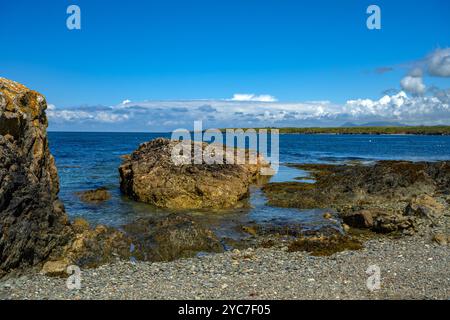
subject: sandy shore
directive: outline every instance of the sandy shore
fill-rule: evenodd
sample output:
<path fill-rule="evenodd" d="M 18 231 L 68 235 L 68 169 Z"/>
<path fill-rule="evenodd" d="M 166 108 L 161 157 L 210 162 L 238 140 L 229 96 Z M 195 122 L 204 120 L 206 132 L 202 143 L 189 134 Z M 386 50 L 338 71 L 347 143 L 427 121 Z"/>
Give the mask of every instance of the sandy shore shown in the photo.
<path fill-rule="evenodd" d="M 35 274 L 0 281 L 0 298 L 5 299 L 450 299 L 450 247 L 432 244 L 427 237 L 413 236 L 399 239 L 380 238 L 369 240 L 363 250 L 341 252 L 328 257 L 315 257 L 303 252 L 287 252 L 282 248 L 261 249 L 229 252 L 165 263 L 133 262 L 119 261 L 96 269 L 82 270 L 80 290 L 67 290 L 65 279 L 49 277 Z M 378 265 L 381 272 L 381 289 L 371 292 L 367 287 L 366 282 L 369 275 L 365 272 L 370 265 Z"/>

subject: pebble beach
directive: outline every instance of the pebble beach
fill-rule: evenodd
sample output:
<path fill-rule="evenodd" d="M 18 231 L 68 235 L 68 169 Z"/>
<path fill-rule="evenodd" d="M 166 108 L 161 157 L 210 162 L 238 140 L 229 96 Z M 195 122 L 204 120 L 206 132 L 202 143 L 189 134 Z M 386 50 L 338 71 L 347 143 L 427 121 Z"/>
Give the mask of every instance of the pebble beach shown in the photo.
<path fill-rule="evenodd" d="M 355 251 L 343 251 L 327 257 L 314 257 L 305 252 L 287 252 L 286 247 L 249 249 L 161 263 L 119 261 L 93 269 L 82 270 L 81 279 L 81 289 L 67 289 L 65 278 L 51 277 L 38 274 L 23 275 L 17 278 L 3 279 L 0 283 L 0 299 L 442 299 L 450 299 L 450 274 L 449 270 L 450 252 L 449 247 L 431 243 L 428 238 L 416 235 L 399 239 L 383 237 L 366 241 L 364 249 Z M 380 290 L 369 291 L 366 283 L 369 276 L 366 271 L 371 264 L 380 267 Z"/>

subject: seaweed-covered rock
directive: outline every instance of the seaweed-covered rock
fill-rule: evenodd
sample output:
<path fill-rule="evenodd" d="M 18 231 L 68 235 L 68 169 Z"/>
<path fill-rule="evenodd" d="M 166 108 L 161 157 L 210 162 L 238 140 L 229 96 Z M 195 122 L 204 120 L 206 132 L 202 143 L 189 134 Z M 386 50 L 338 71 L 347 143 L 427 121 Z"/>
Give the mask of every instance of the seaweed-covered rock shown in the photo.
<path fill-rule="evenodd" d="M 0 275 L 15 269 L 21 269 L 38 264 L 46 260 L 55 248 L 66 244 L 73 234 L 62 204 L 58 198 L 59 184 L 57 172 L 53 158 L 49 150 L 46 131 L 47 125 L 47 119 L 45 114 L 46 104 L 45 98 L 37 92 L 29 89 L 18 83 L 0 77 L 0 233 Z"/>
<path fill-rule="evenodd" d="M 428 218 L 434 222 L 448 212 L 448 205 L 442 200 L 450 191 L 450 161 L 436 162 L 380 161 L 371 165 L 341 165 L 315 164 L 293 165 L 298 168 L 310 171 L 316 183 L 289 182 L 283 183 L 272 183 L 264 186 L 263 190 L 267 196 L 269 205 L 285 207 L 295 207 L 304 209 L 319 208 L 332 208 L 337 210 L 346 224 L 358 228 L 367 228 L 377 232 L 385 233 L 397 231 L 412 233 L 419 219 Z"/>
<path fill-rule="evenodd" d="M 292 252 L 299 251 L 303 251 L 310 252 L 311 255 L 318 256 L 328 256 L 333 254 L 339 252 L 346 250 L 359 250 L 363 248 L 362 243 L 358 240 L 348 236 L 336 235 L 325 237 L 321 236 L 317 237 L 307 237 L 299 238 L 289 244 L 288 251 Z"/>
<path fill-rule="evenodd" d="M 159 207 L 175 209 L 220 208 L 232 207 L 248 195 L 250 184 L 259 177 L 261 168 L 269 167 L 259 155 L 255 164 L 227 164 L 224 160 L 222 164 L 208 164 L 204 163 L 198 164 L 191 163 L 185 164 L 178 164 L 173 161 L 173 150 L 181 142 L 159 138 L 143 144 L 129 156 L 125 160 L 119 169 L 120 175 L 120 185 L 122 192 L 135 200 L 152 204 Z M 204 152 L 208 147 L 208 143 L 192 142 L 192 149 L 196 143 Z"/>
<path fill-rule="evenodd" d="M 168 261 L 180 258 L 192 257 L 200 252 L 219 252 L 223 251 L 223 247 L 218 239 L 211 230 L 204 227 L 185 214 L 172 214 L 163 218 L 142 218 L 123 227 L 128 236 L 132 238 L 135 249 L 135 256 L 141 260 L 160 261 Z"/>
<path fill-rule="evenodd" d="M 69 265 L 75 265 L 85 268 L 93 268 L 110 262 L 116 259 L 128 260 L 133 256 L 132 247 L 132 240 L 123 232 L 116 229 L 100 225 L 94 228 L 90 228 L 88 223 L 80 218 L 73 222 L 73 228 L 76 233 L 74 237 L 66 245 L 55 250 L 50 258 L 44 264 L 41 273 L 51 276 L 67 276 L 66 270 Z"/>

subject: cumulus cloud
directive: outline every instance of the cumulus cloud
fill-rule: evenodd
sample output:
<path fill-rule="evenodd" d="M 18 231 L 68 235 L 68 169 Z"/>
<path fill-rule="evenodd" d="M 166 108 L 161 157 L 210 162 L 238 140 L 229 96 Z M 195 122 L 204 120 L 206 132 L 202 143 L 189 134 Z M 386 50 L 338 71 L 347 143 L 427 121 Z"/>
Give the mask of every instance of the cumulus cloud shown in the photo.
<path fill-rule="evenodd" d="M 75 108 L 63 109 L 59 110 L 53 105 L 48 105 L 48 107 L 51 106 L 47 112 L 48 118 L 53 121 L 60 123 L 75 123 L 84 122 L 91 121 L 89 122 L 108 123 L 115 123 L 124 121 L 129 119 L 129 114 L 116 114 L 114 108 L 110 107 L 97 106 L 93 107 L 86 107 L 86 106 Z"/>
<path fill-rule="evenodd" d="M 422 96 L 410 97 L 402 91 L 397 94 L 390 96 L 387 95 L 378 100 L 371 100 L 369 99 L 348 101 L 345 105 L 343 115 L 346 114 L 355 120 L 374 121 L 399 121 L 406 124 L 419 125 L 424 124 L 429 125 L 446 124 L 450 124 L 450 96 L 439 98 L 435 96 Z"/>
<path fill-rule="evenodd" d="M 408 75 L 402 79 L 400 83 L 403 90 L 414 94 L 421 95 L 425 93 L 426 87 L 421 76 L 415 77 L 417 76 Z"/>
<path fill-rule="evenodd" d="M 237 93 L 239 94 L 234 94 L 232 99 L 229 100 L 234 101 L 243 101 L 262 102 L 274 102 L 278 100 L 274 97 L 270 95 L 265 95 L 245 94 L 241 94 Z"/>
<path fill-rule="evenodd" d="M 382 121 L 386 122 L 393 121 L 414 125 L 450 124 L 450 90 L 432 87 L 426 95 L 409 95 L 404 91 L 385 95 L 379 99 L 359 99 L 349 100 L 342 104 L 334 104 L 328 101 L 295 102 L 285 103 L 276 101 L 268 102 L 221 100 L 197 100 L 155 101 L 133 102 L 133 104 L 120 104 L 108 107 L 102 106 L 60 109 L 56 108 L 48 111 L 50 128 L 54 130 L 128 131 L 171 131 L 177 128 L 192 129 L 194 120 L 202 120 L 205 128 L 285 126 L 339 126 L 346 122 L 360 123 Z"/>
<path fill-rule="evenodd" d="M 428 69 L 428 73 L 433 76 L 442 77 L 450 77 L 450 47 L 445 49 L 438 49 L 428 56 L 427 61 Z"/>

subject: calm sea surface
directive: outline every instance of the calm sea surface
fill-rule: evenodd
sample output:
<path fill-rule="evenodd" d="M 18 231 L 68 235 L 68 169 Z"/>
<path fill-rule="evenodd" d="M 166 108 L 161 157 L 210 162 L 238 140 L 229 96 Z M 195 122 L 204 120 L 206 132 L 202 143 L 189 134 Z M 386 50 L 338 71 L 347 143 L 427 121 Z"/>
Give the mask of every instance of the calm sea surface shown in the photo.
<path fill-rule="evenodd" d="M 60 197 L 64 203 L 70 217 L 83 217 L 95 225 L 99 223 L 118 227 L 140 216 L 163 215 L 168 212 L 148 205 L 139 203 L 130 200 L 120 194 L 118 168 L 122 160 L 119 156 L 131 153 L 141 143 L 159 137 L 170 137 L 169 134 L 141 133 L 83 133 L 49 132 L 50 147 L 57 164 L 61 186 Z M 418 161 L 425 160 L 429 161 L 450 159 L 450 136 L 362 135 L 280 135 L 280 163 L 336 163 L 353 160 L 368 161 L 385 159 Z M 253 188 L 249 202 L 251 209 L 215 213 L 198 211 L 190 211 L 189 213 L 208 222 L 218 234 L 231 235 L 237 223 L 254 222 L 260 223 L 269 222 L 288 223 L 294 221 L 312 229 L 322 226 L 324 222 L 322 215 L 324 210 L 306 210 L 274 208 L 265 205 L 265 198 L 258 188 Z M 102 204 L 88 204 L 81 202 L 75 193 L 79 191 L 105 187 L 112 193 L 112 199 Z M 271 179 L 276 182 L 288 181 L 300 176 L 306 176 L 306 173 L 282 165 L 277 175 Z"/>

